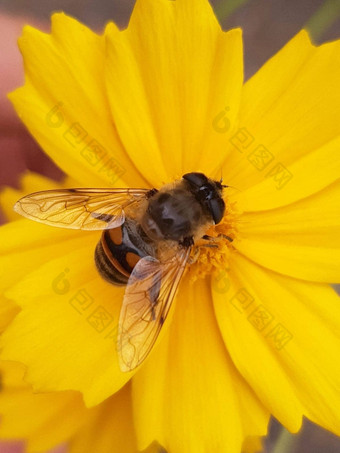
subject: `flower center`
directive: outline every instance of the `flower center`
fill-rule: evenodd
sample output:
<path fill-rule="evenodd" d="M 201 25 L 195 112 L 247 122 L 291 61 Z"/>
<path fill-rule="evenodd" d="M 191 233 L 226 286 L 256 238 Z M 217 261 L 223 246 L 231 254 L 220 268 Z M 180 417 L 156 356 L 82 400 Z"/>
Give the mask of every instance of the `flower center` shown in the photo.
<path fill-rule="evenodd" d="M 199 278 L 204 278 L 206 275 L 211 274 L 229 269 L 230 254 L 233 252 L 234 248 L 232 243 L 236 236 L 237 232 L 237 220 L 238 214 L 236 210 L 235 203 L 229 203 L 225 200 L 227 208 L 224 216 L 220 223 L 211 226 L 205 233 L 209 238 L 205 239 L 201 239 L 195 243 L 190 258 L 192 260 L 188 270 L 191 283 L 195 281 Z"/>

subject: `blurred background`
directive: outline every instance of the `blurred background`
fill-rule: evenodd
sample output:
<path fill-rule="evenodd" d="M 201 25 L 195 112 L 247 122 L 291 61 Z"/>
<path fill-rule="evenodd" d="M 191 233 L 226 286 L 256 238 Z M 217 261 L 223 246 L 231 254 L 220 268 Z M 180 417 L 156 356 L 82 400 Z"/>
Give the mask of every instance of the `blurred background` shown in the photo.
<path fill-rule="evenodd" d="M 126 27 L 134 4 L 134 0 L 29 0 L 0 0 L 0 182 L 0 187 L 8 185 L 19 188 L 19 176 L 27 169 L 44 174 L 56 180 L 61 180 L 62 174 L 44 154 L 26 132 L 6 98 L 7 93 L 23 83 L 23 71 L 21 58 L 16 43 L 23 25 L 28 23 L 45 30 L 49 30 L 49 19 L 52 12 L 61 11 L 73 16 L 95 30 L 100 32 L 109 20 L 113 20 L 121 27 Z M 243 27 L 245 54 L 245 75 L 246 79 L 256 72 L 266 60 L 274 54 L 293 36 L 302 28 L 307 28 L 316 44 L 340 38 L 340 0 L 212 0 L 211 2 L 224 29 Z M 269 437 L 264 442 L 264 453 L 340 453 L 340 439 L 314 425 L 306 422 L 300 434 L 293 436 L 283 430 L 277 422 L 272 420 Z M 16 451 L 9 444 L 5 447 L 0 445 L 0 453 Z M 0 212 L 0 223 L 6 220 Z"/>

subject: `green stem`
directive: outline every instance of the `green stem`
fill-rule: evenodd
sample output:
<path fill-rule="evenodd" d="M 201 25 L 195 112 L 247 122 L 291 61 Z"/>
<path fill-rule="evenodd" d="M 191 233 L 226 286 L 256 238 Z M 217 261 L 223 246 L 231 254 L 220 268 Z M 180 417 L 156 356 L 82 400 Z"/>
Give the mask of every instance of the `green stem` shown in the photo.
<path fill-rule="evenodd" d="M 283 427 L 282 428 L 277 441 L 272 451 L 272 453 L 294 453 L 296 444 L 297 442 L 298 436 L 292 434 L 287 430 Z"/>
<path fill-rule="evenodd" d="M 318 41 L 322 36 L 332 25 L 338 18 L 340 14 L 340 0 L 326 0 L 316 12 L 312 15 L 308 21 L 305 26 L 311 36 L 313 41 Z"/>
<path fill-rule="evenodd" d="M 219 21 L 222 22 L 240 7 L 250 1 L 251 0 L 220 0 L 216 5 L 214 9 L 215 9 L 215 13 Z"/>

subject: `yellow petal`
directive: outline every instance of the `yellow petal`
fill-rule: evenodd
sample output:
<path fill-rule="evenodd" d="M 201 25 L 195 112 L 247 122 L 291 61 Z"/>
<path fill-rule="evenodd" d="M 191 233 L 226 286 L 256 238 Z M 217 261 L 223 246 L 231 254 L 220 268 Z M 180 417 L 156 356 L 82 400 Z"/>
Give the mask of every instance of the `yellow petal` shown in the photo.
<path fill-rule="evenodd" d="M 74 392 L 59 392 L 39 394 L 33 394 L 28 385 L 23 382 L 24 368 L 17 363 L 1 362 L 0 367 L 3 387 L 0 396 L 0 411 L 2 418 L 2 422 L 0 426 L 0 439 L 21 439 L 26 441 L 27 453 L 43 452 L 62 443 L 69 443 L 69 451 L 73 453 L 94 452 L 107 453 L 136 452 L 135 435 L 132 415 L 130 386 L 126 386 L 120 391 L 96 407 L 88 409 L 84 406 L 80 393 Z"/>
<path fill-rule="evenodd" d="M 248 435 L 265 435 L 268 417 L 260 402 L 236 370 L 231 361 L 220 336 L 212 308 L 208 284 L 202 280 L 193 286 L 186 281 L 181 285 L 174 315 L 170 328 L 150 358 L 133 378 L 133 404 L 139 449 L 145 448 L 155 439 L 169 451 L 175 453 L 184 451 L 197 453 L 210 451 L 219 452 L 240 452 L 244 437 Z"/>
<path fill-rule="evenodd" d="M 74 247 L 72 237 L 76 237 L 75 233 L 71 231 L 52 229 L 23 219 L 13 211 L 13 205 L 19 198 L 28 193 L 33 192 L 39 189 L 51 189 L 60 185 L 43 176 L 27 171 L 21 180 L 22 189 L 18 190 L 7 187 L 0 193 L 0 203 L 10 220 L 13 216 L 13 220 L 20 218 L 18 221 L 1 227 L 1 235 L 2 239 L 0 249 L 1 253 L 0 260 L 0 289 L 1 293 L 16 283 L 27 274 L 42 264 L 50 259 L 50 256 L 57 256 L 63 252 L 60 246 L 60 242 L 66 242 L 66 248 L 71 247 L 71 240 Z M 0 300 L 0 332 L 4 331 L 20 310 L 19 306 L 9 299 L 2 296 Z M 64 181 L 70 182 L 70 177 Z"/>
<path fill-rule="evenodd" d="M 104 402 L 88 411 L 86 422 L 81 427 L 78 431 L 69 448 L 69 453 L 82 453 L 86 452 L 103 453 L 137 453 L 135 433 L 132 415 L 131 392 L 130 386 L 128 385 Z"/>
<path fill-rule="evenodd" d="M 106 72 L 108 93 L 113 117 L 123 143 L 132 159 L 152 184 L 156 186 L 189 171 L 200 170 L 210 174 L 217 171 L 225 157 L 225 137 L 215 131 L 212 126 L 213 119 L 227 106 L 230 110 L 229 135 L 235 124 L 239 106 L 243 76 L 241 31 L 237 30 L 226 33 L 222 32 L 207 0 L 184 0 L 173 2 L 162 0 L 137 0 L 128 29 L 120 34 L 109 26 L 107 33 L 107 61 Z"/>
<path fill-rule="evenodd" d="M 213 291 L 215 310 L 219 325 L 226 345 L 237 368 L 254 390 L 259 399 L 276 418 L 291 431 L 296 431 L 300 428 L 303 415 L 324 427 L 338 434 L 340 433 L 339 413 L 340 409 L 340 368 L 337 364 L 340 344 L 340 310 L 339 297 L 329 286 L 305 282 L 288 278 L 263 269 L 241 256 L 235 254 L 230 267 L 230 289 L 224 293 Z"/>
<path fill-rule="evenodd" d="M 236 248 L 245 255 L 261 265 L 281 273 L 297 278 L 322 282 L 340 283 L 340 218 L 339 214 L 340 198 L 340 182 L 337 182 L 317 194 L 285 207 L 268 211 L 244 214 L 238 227 L 239 231 L 239 238 L 235 243 Z"/>
<path fill-rule="evenodd" d="M 1 362 L 1 372 L 3 387 L 0 396 L 0 412 L 1 416 L 0 439 L 21 439 L 27 441 L 27 453 L 45 452 L 51 448 L 68 440 L 76 432 L 83 421 L 87 411 L 82 401 L 80 394 L 73 392 L 62 392 L 35 395 L 23 381 L 24 368 L 18 364 L 7 362 Z"/>
<path fill-rule="evenodd" d="M 0 333 L 2 333 L 7 327 L 17 314 L 20 310 L 20 308 L 12 301 L 2 296 L 0 299 Z"/>
<path fill-rule="evenodd" d="M 97 35 L 75 20 L 62 14 L 53 14 L 52 19 L 52 31 L 50 35 L 38 31 L 27 26 L 19 42 L 25 65 L 26 85 L 11 94 L 10 97 L 20 117 L 34 137 L 48 154 L 66 172 L 82 183 L 86 182 L 90 186 L 131 186 L 146 185 L 145 181 L 124 151 L 111 117 L 105 89 L 105 81 L 103 76 L 105 53 L 105 37 Z"/>
<path fill-rule="evenodd" d="M 68 248 L 66 243 L 59 244 L 60 256 L 56 257 L 50 256 L 48 261 L 29 274 L 5 294 L 23 308 L 2 337 L 4 346 L 3 359 L 23 362 L 28 367 L 27 380 L 32 384 L 35 391 L 78 390 L 83 393 L 86 404 L 90 406 L 97 404 L 118 390 L 130 378 L 129 374 L 120 373 L 116 351 L 116 335 L 120 308 L 124 290 L 109 284 L 99 277 L 94 264 L 93 254 L 98 237 L 87 236 L 85 247 L 83 238 L 74 241 Z"/>
<path fill-rule="evenodd" d="M 266 209 L 286 204 L 307 196 L 329 185 L 339 176 L 339 127 L 337 119 L 340 113 L 340 93 L 338 89 L 338 83 L 340 76 L 340 41 L 315 47 L 310 43 L 307 32 L 303 31 L 295 37 L 245 84 L 240 114 L 239 131 L 228 145 L 232 149 L 225 164 L 224 174 L 228 177 L 228 183 L 244 191 L 240 198 L 244 209 L 251 210 Z M 318 176 L 314 178 L 315 171 Z M 333 163 L 336 168 L 332 169 Z"/>
<path fill-rule="evenodd" d="M 71 177 L 64 178 L 63 185 L 38 174 L 27 171 L 22 177 L 20 190 L 7 187 L 0 192 L 0 200 L 1 206 L 9 220 L 19 220 L 0 228 L 2 240 L 0 248 L 0 289 L 1 293 L 16 283 L 27 274 L 45 262 L 49 260 L 51 256 L 56 257 L 63 253 L 66 248 L 74 247 L 73 239 L 83 240 L 77 231 L 54 229 L 24 219 L 13 211 L 13 207 L 16 201 L 26 194 L 40 190 L 46 190 L 58 187 L 71 187 L 75 185 Z M 2 296 L 0 303 L 0 331 L 3 331 L 19 311 L 19 307 L 12 301 Z M 60 247 L 61 242 L 65 242 L 65 248 Z"/>
<path fill-rule="evenodd" d="M 340 172 L 340 157 L 338 152 L 340 145 L 340 136 L 325 145 L 305 155 L 289 166 L 289 170 L 278 164 L 270 177 L 264 179 L 259 183 L 242 192 L 235 192 L 231 198 L 237 201 L 238 208 L 243 211 L 258 211 L 272 209 L 294 203 L 302 198 L 306 198 L 324 189 L 329 185 L 338 180 Z M 262 159 L 257 159 L 258 163 Z"/>
<path fill-rule="evenodd" d="M 82 232 L 63 229 L 54 228 L 25 219 L 21 219 L 0 227 L 1 236 L 0 253 L 0 291 L 2 292 L 16 283 L 24 276 L 44 263 L 62 255 L 78 245 L 83 245 L 86 240 L 91 237 L 95 237 L 96 235 Z M 63 271 L 63 268 L 58 274 Z"/>
<path fill-rule="evenodd" d="M 263 451 L 263 448 L 261 439 L 262 438 L 253 436 L 254 437 L 248 436 L 245 440 L 242 447 L 242 453 L 258 453 Z"/>

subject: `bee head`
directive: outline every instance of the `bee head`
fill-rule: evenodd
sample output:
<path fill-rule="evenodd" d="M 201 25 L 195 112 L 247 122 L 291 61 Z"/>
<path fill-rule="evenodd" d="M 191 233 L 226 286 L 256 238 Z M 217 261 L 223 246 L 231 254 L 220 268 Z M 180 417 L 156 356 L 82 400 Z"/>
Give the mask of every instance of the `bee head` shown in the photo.
<path fill-rule="evenodd" d="M 195 172 L 185 174 L 182 178 L 189 184 L 189 188 L 191 192 L 204 209 L 212 218 L 215 224 L 217 224 L 222 220 L 225 210 L 225 203 L 222 197 L 223 188 L 228 186 L 222 185 L 222 181 L 215 181 L 210 179 L 202 173 Z"/>

